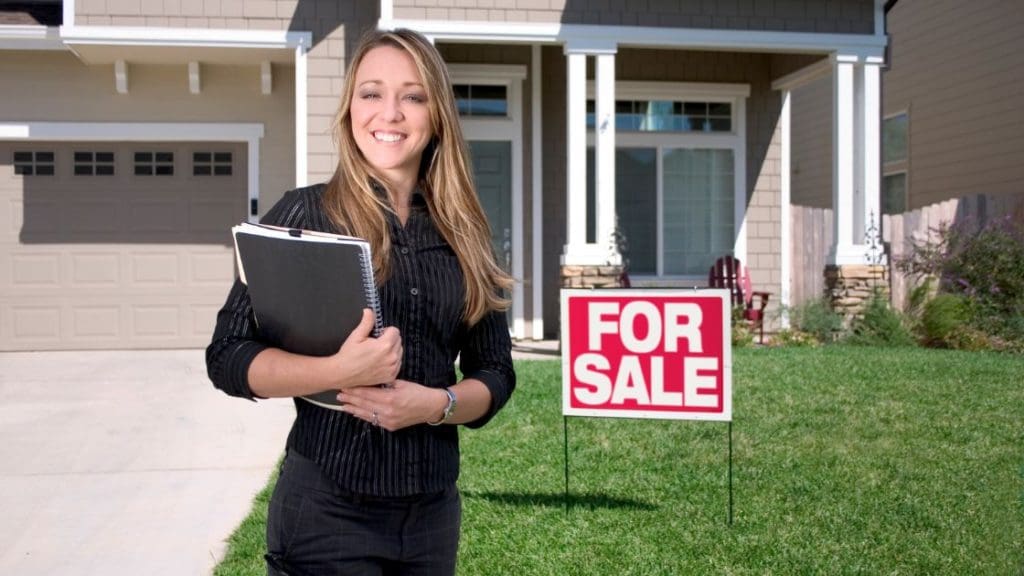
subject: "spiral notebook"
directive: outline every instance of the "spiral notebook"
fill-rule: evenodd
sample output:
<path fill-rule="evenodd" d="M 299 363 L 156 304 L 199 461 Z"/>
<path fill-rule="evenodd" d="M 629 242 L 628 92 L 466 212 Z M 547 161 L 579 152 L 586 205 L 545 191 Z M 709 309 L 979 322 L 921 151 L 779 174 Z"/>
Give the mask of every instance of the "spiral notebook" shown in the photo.
<path fill-rule="evenodd" d="M 347 337 L 360 322 L 363 308 L 374 310 L 376 322 L 372 335 L 378 336 L 382 329 L 380 307 L 374 280 L 370 245 L 366 240 L 348 236 L 258 224 L 243 223 L 232 228 L 240 278 L 247 286 L 259 335 L 265 342 L 290 352 L 315 356 L 326 356 L 336 353 Z M 341 405 L 336 399 L 336 391 L 327 391 L 302 398 L 325 408 L 338 409 Z"/>

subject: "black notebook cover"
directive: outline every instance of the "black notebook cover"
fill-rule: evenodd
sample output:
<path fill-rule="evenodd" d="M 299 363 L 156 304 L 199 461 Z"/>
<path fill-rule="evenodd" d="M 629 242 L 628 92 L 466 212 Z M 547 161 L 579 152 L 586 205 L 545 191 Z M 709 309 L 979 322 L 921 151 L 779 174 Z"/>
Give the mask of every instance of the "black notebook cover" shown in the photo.
<path fill-rule="evenodd" d="M 379 334 L 381 322 L 368 243 L 361 239 L 306 231 L 248 224 L 233 227 L 240 275 L 248 289 L 260 338 L 269 344 L 290 352 L 314 356 L 326 356 L 336 353 L 348 336 L 361 320 L 364 307 L 375 311 L 376 317 L 375 336 Z M 336 390 L 303 397 L 321 406 L 337 409 Z"/>

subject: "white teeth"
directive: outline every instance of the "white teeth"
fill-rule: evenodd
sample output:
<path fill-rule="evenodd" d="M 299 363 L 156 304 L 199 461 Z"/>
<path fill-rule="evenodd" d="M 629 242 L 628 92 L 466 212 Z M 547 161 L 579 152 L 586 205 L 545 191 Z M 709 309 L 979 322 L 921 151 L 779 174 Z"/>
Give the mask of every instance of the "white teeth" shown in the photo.
<path fill-rule="evenodd" d="M 390 133 L 374 132 L 374 136 L 378 141 L 387 142 L 396 142 L 401 139 L 401 135 L 399 134 Z"/>

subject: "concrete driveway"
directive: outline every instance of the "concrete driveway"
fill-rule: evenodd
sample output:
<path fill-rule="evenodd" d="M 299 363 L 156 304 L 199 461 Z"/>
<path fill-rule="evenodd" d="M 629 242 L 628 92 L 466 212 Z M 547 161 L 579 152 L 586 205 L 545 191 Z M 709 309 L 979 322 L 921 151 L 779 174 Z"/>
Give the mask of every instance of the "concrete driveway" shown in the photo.
<path fill-rule="evenodd" d="M 0 353 L 0 573 L 24 575 L 206 575 L 221 558 L 226 538 L 249 511 L 252 498 L 264 485 L 282 451 L 294 410 L 291 400 L 252 402 L 229 397 L 214 389 L 206 376 L 202 350 L 156 351 Z"/>

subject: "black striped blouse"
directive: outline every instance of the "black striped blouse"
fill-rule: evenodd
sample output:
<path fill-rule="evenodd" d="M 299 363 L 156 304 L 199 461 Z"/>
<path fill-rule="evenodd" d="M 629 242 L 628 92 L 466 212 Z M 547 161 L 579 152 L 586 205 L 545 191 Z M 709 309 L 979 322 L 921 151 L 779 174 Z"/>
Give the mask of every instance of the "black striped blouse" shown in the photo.
<path fill-rule="evenodd" d="M 454 364 L 458 357 L 464 377 L 480 379 L 490 391 L 492 400 L 487 414 L 466 426 L 481 427 L 506 403 L 516 385 L 505 313 L 492 312 L 471 328 L 461 321 L 464 293 L 463 276 L 455 254 L 436 229 L 423 198 L 416 193 L 405 227 L 390 213 L 392 277 L 378 287 L 384 325 L 399 328 L 405 350 L 399 378 L 432 387 L 444 387 L 456 383 Z M 457 427 L 417 425 L 391 433 L 340 411 L 330 410 L 296 399 L 296 419 L 287 440 L 287 447 L 318 463 L 326 475 L 350 492 L 378 496 L 403 496 L 440 491 L 456 481 L 460 469 Z M 206 351 L 207 371 L 215 386 L 230 395 L 253 399 L 246 375 L 252 359 L 266 347 L 255 330 L 251 305 L 245 286 L 236 279 L 223 308 L 219 311 L 212 341 Z M 262 221 L 269 224 L 331 232 L 336 231 L 322 208 L 323 184 L 287 192 Z"/>

